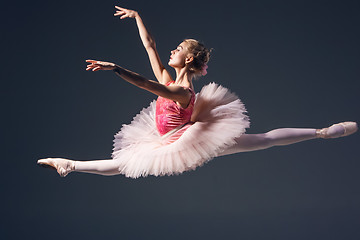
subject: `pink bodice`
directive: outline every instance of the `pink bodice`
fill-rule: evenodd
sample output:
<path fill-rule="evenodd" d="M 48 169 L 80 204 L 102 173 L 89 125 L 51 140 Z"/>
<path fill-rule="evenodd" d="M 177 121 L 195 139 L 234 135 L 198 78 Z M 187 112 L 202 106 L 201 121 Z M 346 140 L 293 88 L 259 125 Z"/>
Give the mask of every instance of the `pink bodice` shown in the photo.
<path fill-rule="evenodd" d="M 192 95 L 189 104 L 187 108 L 183 108 L 176 103 L 175 101 L 159 96 L 156 102 L 156 124 L 159 134 L 163 135 L 175 128 L 190 122 L 191 117 L 193 110 L 195 99 L 195 95 L 194 91 L 190 88 L 188 88 Z M 175 82 L 170 82 L 170 83 L 166 85 L 169 85 Z"/>

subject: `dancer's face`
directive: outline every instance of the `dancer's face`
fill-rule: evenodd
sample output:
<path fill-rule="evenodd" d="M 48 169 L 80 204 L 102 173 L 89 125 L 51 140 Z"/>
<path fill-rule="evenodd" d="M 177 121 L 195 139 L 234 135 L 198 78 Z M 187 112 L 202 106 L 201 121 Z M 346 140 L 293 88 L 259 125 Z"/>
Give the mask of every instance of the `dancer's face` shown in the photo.
<path fill-rule="evenodd" d="M 171 55 L 169 60 L 168 65 L 174 68 L 184 68 L 188 60 L 188 55 L 189 55 L 188 51 L 186 47 L 186 43 L 182 42 L 177 48 L 171 51 Z"/>

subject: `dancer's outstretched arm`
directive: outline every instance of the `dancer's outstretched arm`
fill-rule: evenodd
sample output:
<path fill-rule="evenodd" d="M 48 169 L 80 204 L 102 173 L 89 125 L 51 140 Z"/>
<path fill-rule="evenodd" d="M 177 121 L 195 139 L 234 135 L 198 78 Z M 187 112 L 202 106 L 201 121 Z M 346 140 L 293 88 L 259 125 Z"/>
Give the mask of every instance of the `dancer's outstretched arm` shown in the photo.
<path fill-rule="evenodd" d="M 150 80 L 149 80 L 142 76 L 138 74 L 126 69 L 119 66 L 113 63 L 101 61 L 93 60 L 87 60 L 85 61 L 91 64 L 87 65 L 86 70 L 98 71 L 99 70 L 112 70 L 119 76 L 128 82 L 140 88 L 144 89 L 157 95 L 178 102 L 182 107 L 186 107 L 190 101 L 191 95 L 190 91 L 180 86 L 171 85 L 169 86 Z"/>
<path fill-rule="evenodd" d="M 120 19 L 131 18 L 135 18 L 139 32 L 140 37 L 149 57 L 150 62 L 155 76 L 160 83 L 165 84 L 170 81 L 174 81 L 169 73 L 165 68 L 161 61 L 156 48 L 156 44 L 154 38 L 150 34 L 146 28 L 138 12 L 133 10 L 126 9 L 118 6 L 114 6 L 117 10 L 114 16 L 120 16 Z"/>

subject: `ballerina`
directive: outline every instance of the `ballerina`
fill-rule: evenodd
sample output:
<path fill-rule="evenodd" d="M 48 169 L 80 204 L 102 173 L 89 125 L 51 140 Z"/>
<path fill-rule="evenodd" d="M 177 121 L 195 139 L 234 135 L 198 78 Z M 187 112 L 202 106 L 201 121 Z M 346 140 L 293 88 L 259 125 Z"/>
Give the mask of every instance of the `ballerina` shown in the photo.
<path fill-rule="evenodd" d="M 110 70 L 126 81 L 158 96 L 157 100 L 152 102 L 148 108 L 142 110 L 129 125 L 124 125 L 115 136 L 112 159 L 103 160 L 81 161 L 59 158 L 49 158 L 37 160 L 39 165 L 56 169 L 60 176 L 65 176 L 71 172 L 81 172 L 111 176 L 121 174 L 133 178 L 151 175 L 157 176 L 179 174 L 185 171 L 192 170 L 215 157 L 235 153 L 259 150 L 319 138 L 336 138 L 350 135 L 356 132 L 358 128 L 356 122 L 342 122 L 323 129 L 307 128 L 282 128 L 259 134 L 245 134 L 245 129 L 249 127 L 249 119 L 246 114 L 246 109 L 237 96 L 222 86 L 212 83 L 202 88 L 201 92 L 196 95 L 192 82 L 194 78 L 206 75 L 207 71 L 207 64 L 210 58 L 210 50 L 197 40 L 191 39 L 185 39 L 171 53 L 168 65 L 175 69 L 177 79 L 173 79 L 162 63 L 157 51 L 155 42 L 147 30 L 138 12 L 120 7 L 115 5 L 116 11 L 115 16 L 120 16 L 120 19 L 135 18 L 142 42 L 147 52 L 151 66 L 157 81 L 153 81 L 113 63 L 94 60 L 87 60 L 87 71 Z"/>

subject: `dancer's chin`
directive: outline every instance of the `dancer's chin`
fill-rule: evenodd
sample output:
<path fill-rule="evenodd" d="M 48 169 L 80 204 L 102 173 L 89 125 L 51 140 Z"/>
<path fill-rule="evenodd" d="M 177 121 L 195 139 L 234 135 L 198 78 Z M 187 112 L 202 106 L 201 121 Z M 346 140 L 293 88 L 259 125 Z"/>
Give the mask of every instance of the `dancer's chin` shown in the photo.
<path fill-rule="evenodd" d="M 172 62 L 171 63 L 171 59 L 168 63 L 169 66 L 175 69 L 176 68 L 180 68 L 184 67 L 184 66 L 177 64 L 176 64 Z"/>

